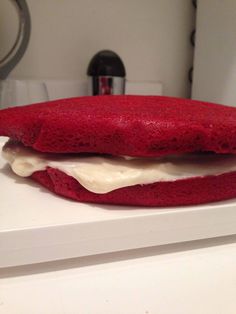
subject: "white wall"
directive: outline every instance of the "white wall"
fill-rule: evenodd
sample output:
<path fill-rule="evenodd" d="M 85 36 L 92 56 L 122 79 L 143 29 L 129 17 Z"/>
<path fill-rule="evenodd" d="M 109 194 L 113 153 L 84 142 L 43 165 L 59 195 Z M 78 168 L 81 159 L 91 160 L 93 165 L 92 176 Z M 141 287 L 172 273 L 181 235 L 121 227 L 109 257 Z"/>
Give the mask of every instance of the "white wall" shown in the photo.
<path fill-rule="evenodd" d="M 82 79 L 86 78 L 87 66 L 92 56 L 101 49 L 111 49 L 118 53 L 124 61 L 127 71 L 127 78 L 131 80 L 162 81 L 164 89 L 164 94 L 185 97 L 189 96 L 190 87 L 187 77 L 188 71 L 192 61 L 192 50 L 189 40 L 189 35 L 192 29 L 194 12 L 191 1 L 187 0 L 82 0 L 27 0 L 30 8 L 32 19 L 32 35 L 28 49 L 23 58 L 11 74 L 12 78 Z M 0 1 L 0 20 L 4 13 L 4 0 Z M 7 45 L 7 39 L 5 35 L 5 40 L 2 40 L 1 45 Z"/>
<path fill-rule="evenodd" d="M 197 23 L 197 28 L 196 45 L 194 63 L 194 74 L 192 96 L 195 99 L 199 99 L 207 101 L 222 103 L 234 106 L 236 106 L 236 0 L 198 0 Z"/>

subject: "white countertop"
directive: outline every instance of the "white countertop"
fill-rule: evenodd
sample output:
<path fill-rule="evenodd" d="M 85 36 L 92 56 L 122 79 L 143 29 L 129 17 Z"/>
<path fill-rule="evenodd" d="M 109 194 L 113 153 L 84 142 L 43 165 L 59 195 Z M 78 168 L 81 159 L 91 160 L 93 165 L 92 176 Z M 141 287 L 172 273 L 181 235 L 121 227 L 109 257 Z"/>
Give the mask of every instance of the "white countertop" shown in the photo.
<path fill-rule="evenodd" d="M 79 313 L 88 314 L 199 314 L 236 314 L 236 236 L 231 236 L 219 239 L 204 240 L 187 243 L 167 245 L 160 247 L 141 249 L 133 251 L 107 254 L 97 256 L 83 257 L 71 260 L 0 270 L 0 310 L 0 314 L 75 314 Z"/>

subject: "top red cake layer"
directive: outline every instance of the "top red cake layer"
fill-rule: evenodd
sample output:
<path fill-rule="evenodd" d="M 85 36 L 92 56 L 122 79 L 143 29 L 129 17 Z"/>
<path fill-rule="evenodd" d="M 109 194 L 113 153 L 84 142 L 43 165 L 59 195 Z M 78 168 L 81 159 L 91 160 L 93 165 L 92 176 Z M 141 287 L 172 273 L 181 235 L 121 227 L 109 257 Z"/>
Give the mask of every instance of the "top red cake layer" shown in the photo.
<path fill-rule="evenodd" d="M 27 146 L 30 146 L 39 151 L 60 153 L 77 152 L 85 152 L 106 153 L 116 155 L 139 156 L 157 156 L 175 153 L 180 153 L 198 151 L 212 151 L 218 153 L 236 153 L 236 108 L 197 101 L 167 97 L 151 96 L 91 96 L 52 101 L 44 103 L 6 109 L 0 111 L 0 135 L 9 137 L 20 141 Z"/>

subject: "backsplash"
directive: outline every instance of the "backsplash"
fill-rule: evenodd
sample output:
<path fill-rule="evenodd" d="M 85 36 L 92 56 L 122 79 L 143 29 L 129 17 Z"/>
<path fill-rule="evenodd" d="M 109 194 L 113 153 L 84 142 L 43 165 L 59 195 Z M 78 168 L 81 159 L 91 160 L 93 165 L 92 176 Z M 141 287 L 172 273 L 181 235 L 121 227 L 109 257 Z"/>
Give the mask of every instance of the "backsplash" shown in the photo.
<path fill-rule="evenodd" d="M 194 11 L 190 0 L 180 0 L 176 1 L 170 0 L 130 0 L 126 1 L 102 0 L 97 1 L 91 0 L 27 0 L 32 18 L 32 31 L 29 46 L 23 58 L 10 75 L 11 78 L 64 80 L 86 80 L 86 71 L 90 60 L 95 53 L 103 49 L 110 49 L 119 54 L 125 65 L 127 72 L 127 79 L 131 81 L 144 82 L 150 81 L 156 84 L 162 83 L 163 94 L 173 96 L 188 97 L 190 93 L 190 85 L 188 81 L 188 70 L 192 62 L 192 51 L 189 39 L 189 35 L 193 25 Z M 3 14 L 6 0 L 0 3 L 0 19 Z M 2 43 L 8 45 L 6 36 Z M 13 22 L 12 29 L 16 28 Z M 0 31 L 0 40 L 2 35 Z"/>

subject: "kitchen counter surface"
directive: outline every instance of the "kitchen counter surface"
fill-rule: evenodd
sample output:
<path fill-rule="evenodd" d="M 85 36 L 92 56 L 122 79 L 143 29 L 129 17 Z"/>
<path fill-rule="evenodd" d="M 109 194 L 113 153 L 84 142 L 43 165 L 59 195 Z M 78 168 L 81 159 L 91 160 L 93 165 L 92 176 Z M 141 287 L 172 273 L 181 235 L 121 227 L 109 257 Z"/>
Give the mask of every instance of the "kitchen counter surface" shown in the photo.
<path fill-rule="evenodd" d="M 214 239 L 175 244 L 116 253 L 112 253 L 49 263 L 1 269 L 0 274 L 0 314 L 37 314 L 62 313 L 70 314 L 75 313 L 98 314 L 149 314 L 153 313 L 164 314 L 236 314 L 236 235 Z"/>

